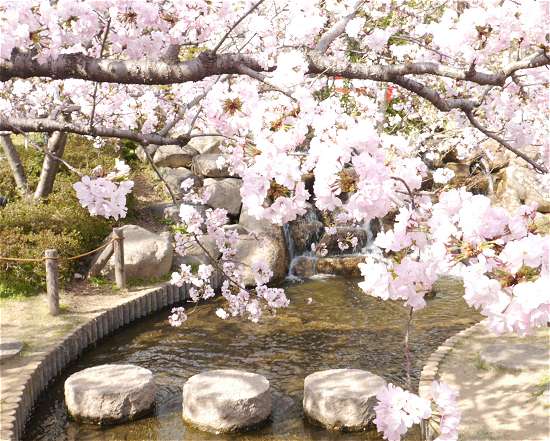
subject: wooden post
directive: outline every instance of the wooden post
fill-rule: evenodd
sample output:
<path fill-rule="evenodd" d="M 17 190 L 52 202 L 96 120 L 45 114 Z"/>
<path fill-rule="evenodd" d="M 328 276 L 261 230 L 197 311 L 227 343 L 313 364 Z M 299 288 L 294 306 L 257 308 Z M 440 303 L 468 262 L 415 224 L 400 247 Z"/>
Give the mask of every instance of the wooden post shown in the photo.
<path fill-rule="evenodd" d="M 115 278 L 116 284 L 119 289 L 123 289 L 126 288 L 126 278 L 124 264 L 124 255 L 123 232 L 121 228 L 113 228 L 114 250 L 114 264 Z"/>
<path fill-rule="evenodd" d="M 54 249 L 47 249 L 45 253 L 46 281 L 48 306 L 50 314 L 54 316 L 58 315 L 60 311 L 59 306 L 59 280 L 58 257 L 58 252 Z"/>

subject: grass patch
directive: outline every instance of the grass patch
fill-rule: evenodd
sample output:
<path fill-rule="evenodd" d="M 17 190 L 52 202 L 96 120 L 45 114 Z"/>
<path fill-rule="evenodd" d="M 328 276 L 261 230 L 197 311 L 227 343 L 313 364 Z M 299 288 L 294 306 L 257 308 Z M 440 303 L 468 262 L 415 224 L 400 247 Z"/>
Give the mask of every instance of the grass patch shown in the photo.
<path fill-rule="evenodd" d="M 96 287 L 108 286 L 113 285 L 113 282 L 102 276 L 93 276 L 88 278 L 89 283 L 93 286 Z"/>
<path fill-rule="evenodd" d="M 160 277 L 144 278 L 131 278 L 127 280 L 127 287 L 130 288 L 140 287 L 169 281 L 171 277 L 171 271 L 165 275 Z"/>

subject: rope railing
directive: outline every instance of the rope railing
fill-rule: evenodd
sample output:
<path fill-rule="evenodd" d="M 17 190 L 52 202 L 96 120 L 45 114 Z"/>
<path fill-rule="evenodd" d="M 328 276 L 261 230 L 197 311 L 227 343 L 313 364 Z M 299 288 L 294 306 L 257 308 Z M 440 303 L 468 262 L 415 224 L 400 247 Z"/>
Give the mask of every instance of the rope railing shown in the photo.
<path fill-rule="evenodd" d="M 28 263 L 33 262 L 44 262 L 46 270 L 46 294 L 49 307 L 49 311 L 51 315 L 58 315 L 60 311 L 59 304 L 59 261 L 73 261 L 100 252 L 96 257 L 87 276 L 97 275 L 103 268 L 111 257 L 114 256 L 114 269 L 116 285 L 120 289 L 126 288 L 126 278 L 124 266 L 124 258 L 123 233 L 121 228 L 115 228 L 110 239 L 99 247 L 84 253 L 75 256 L 65 257 L 59 256 L 57 249 L 47 249 L 44 253 L 44 257 L 38 258 L 24 258 L 6 257 L 0 256 L 0 261 Z"/>
<path fill-rule="evenodd" d="M 105 248 L 109 245 L 115 241 L 115 239 L 112 239 L 100 246 L 92 250 L 85 253 L 80 254 L 76 256 L 67 257 L 61 256 L 57 257 L 58 260 L 65 260 L 67 261 L 76 260 L 80 258 L 88 256 L 97 252 Z M 46 257 L 34 258 L 22 258 L 6 257 L 0 256 L 0 261 L 26 262 L 41 262 L 47 259 Z"/>

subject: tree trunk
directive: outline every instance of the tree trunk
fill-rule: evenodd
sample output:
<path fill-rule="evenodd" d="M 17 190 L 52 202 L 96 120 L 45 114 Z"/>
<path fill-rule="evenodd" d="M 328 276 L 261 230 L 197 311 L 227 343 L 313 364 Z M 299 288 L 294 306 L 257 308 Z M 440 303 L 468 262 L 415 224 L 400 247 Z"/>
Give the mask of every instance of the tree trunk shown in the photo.
<path fill-rule="evenodd" d="M 10 135 L 0 135 L 0 144 L 1 144 L 14 178 L 17 187 L 20 193 L 24 195 L 28 194 L 29 190 L 26 175 L 18 153 L 11 139 Z"/>
<path fill-rule="evenodd" d="M 59 161 L 50 155 L 46 154 L 44 160 L 38 185 L 34 194 L 34 200 L 47 197 L 52 191 L 55 178 L 59 168 Z M 67 134 L 63 132 L 55 132 L 49 136 L 48 141 L 47 150 L 53 155 L 59 158 L 62 158 L 67 140 Z"/>

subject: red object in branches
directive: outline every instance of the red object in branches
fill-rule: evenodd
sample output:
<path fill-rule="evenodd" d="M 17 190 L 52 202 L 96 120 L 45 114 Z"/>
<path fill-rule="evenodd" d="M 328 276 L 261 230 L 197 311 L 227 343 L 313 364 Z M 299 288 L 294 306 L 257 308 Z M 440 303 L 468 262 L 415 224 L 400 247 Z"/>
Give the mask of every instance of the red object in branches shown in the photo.
<path fill-rule="evenodd" d="M 388 85 L 386 91 L 385 98 L 387 103 L 391 102 L 394 97 L 394 88 L 392 85 Z"/>

